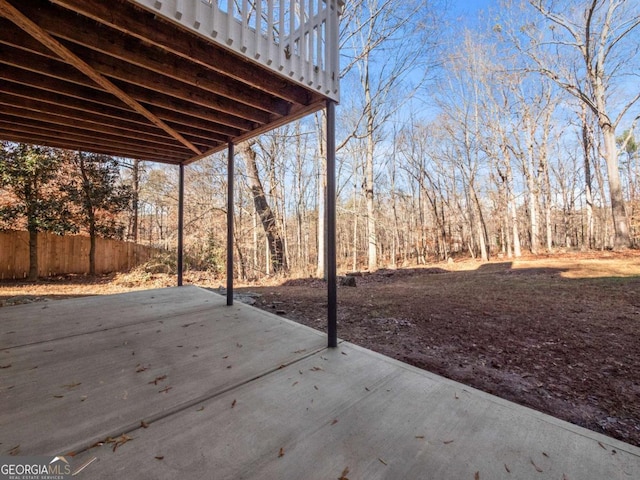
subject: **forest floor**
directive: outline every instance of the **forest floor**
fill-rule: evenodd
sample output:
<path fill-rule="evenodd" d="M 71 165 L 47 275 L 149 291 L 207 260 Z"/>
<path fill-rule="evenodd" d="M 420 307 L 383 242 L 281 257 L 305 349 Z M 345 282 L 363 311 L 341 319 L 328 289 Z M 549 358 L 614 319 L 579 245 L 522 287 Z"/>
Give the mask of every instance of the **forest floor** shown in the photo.
<path fill-rule="evenodd" d="M 633 444 L 640 447 L 640 251 L 610 252 L 561 254 L 487 263 L 466 260 L 407 269 L 383 270 L 356 277 L 356 287 L 339 286 L 338 331 L 340 338 L 501 397 Z M 0 306 L 47 299 L 111 293 L 173 285 L 176 277 L 131 273 L 101 277 L 91 280 L 83 276 L 56 278 L 35 283 L 0 281 Z M 249 294 L 255 306 L 321 330 L 326 326 L 326 284 L 318 279 L 296 279 L 237 288 L 239 294 Z M 222 283 L 202 274 L 187 272 L 185 282 L 212 288 Z"/>

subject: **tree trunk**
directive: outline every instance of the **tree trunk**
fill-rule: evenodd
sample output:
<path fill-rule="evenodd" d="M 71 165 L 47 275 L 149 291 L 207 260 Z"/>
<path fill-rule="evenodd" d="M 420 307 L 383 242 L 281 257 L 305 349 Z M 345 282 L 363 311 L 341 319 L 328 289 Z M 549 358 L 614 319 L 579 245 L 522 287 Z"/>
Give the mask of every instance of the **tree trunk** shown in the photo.
<path fill-rule="evenodd" d="M 94 276 L 96 272 L 95 263 L 96 230 L 95 215 L 95 209 L 91 199 L 90 184 L 85 164 L 84 156 L 80 151 L 79 156 L 79 167 L 83 182 L 85 208 L 85 212 L 88 218 L 90 239 L 89 262 L 89 275 Z"/>
<path fill-rule="evenodd" d="M 535 255 L 538 254 L 538 247 L 540 243 L 539 238 L 538 211 L 538 191 L 534 174 L 534 156 L 533 135 L 529 130 L 527 144 L 527 153 L 524 161 L 526 165 L 525 170 L 525 175 L 527 183 L 528 193 L 530 232 L 530 252 Z"/>
<path fill-rule="evenodd" d="M 318 217 L 317 220 L 317 257 L 316 276 L 319 278 L 325 278 L 326 273 L 325 264 L 326 266 L 325 251 L 325 207 L 326 175 L 326 156 L 324 151 L 324 147 L 326 140 L 326 130 L 325 126 L 326 116 L 323 112 L 316 116 L 317 128 L 319 132 L 318 139 L 318 169 L 317 192 Z"/>
<path fill-rule="evenodd" d="M 248 143 L 242 145 L 242 152 L 247 164 L 247 179 L 253 197 L 255 209 L 260 218 L 267 238 L 271 262 L 274 273 L 279 273 L 287 269 L 284 257 L 284 246 L 282 238 L 278 229 L 276 219 L 273 212 L 268 203 L 261 180 L 260 179 L 256 161 L 258 156 Z"/>
<path fill-rule="evenodd" d="M 38 250 L 37 245 L 38 231 L 32 228 L 29 228 L 29 266 L 28 281 L 36 281 L 38 278 Z"/>
<path fill-rule="evenodd" d="M 588 124 L 586 108 L 587 107 L 583 106 L 582 113 L 582 138 L 584 157 L 585 185 L 586 212 L 587 218 L 587 240 L 588 248 L 592 250 L 595 246 L 594 241 L 593 201 L 592 192 L 591 164 L 590 157 L 592 149 L 591 137 Z M 567 234 L 567 238 L 569 238 L 568 233 Z"/>
<path fill-rule="evenodd" d="M 374 271 L 377 267 L 377 246 L 376 223 L 374 197 L 374 177 L 373 158 L 374 154 L 373 149 L 373 136 L 367 138 L 367 146 L 365 172 L 365 193 L 367 216 L 368 261 L 368 271 Z"/>
<path fill-rule="evenodd" d="M 367 214 L 368 263 L 368 270 L 371 272 L 377 269 L 377 244 L 376 225 L 374 195 L 374 147 L 375 143 L 374 134 L 375 129 L 369 78 L 369 64 L 367 59 L 365 66 L 365 75 L 363 84 L 365 96 L 366 138 L 366 157 L 364 181 L 364 186 Z"/>
<path fill-rule="evenodd" d="M 550 253 L 553 249 L 553 240 L 552 229 L 551 208 L 552 198 L 551 191 L 551 186 L 548 161 L 548 140 L 550 132 L 551 116 L 553 110 L 547 110 L 545 117 L 542 142 L 540 147 L 539 176 L 542 180 L 543 187 L 543 199 L 545 223 L 546 249 Z"/>
<path fill-rule="evenodd" d="M 605 157 L 607 168 L 610 195 L 611 207 L 615 235 L 614 242 L 614 249 L 621 249 L 628 248 L 630 244 L 629 228 L 626 214 L 624 198 L 621 186 L 619 170 L 619 164 L 615 139 L 615 132 L 613 127 L 607 123 L 601 126 L 603 134 L 605 151 Z"/>
<path fill-rule="evenodd" d="M 94 277 L 96 273 L 96 255 L 95 257 L 96 249 L 96 235 L 95 220 L 92 215 L 90 219 L 90 225 L 89 229 L 90 237 L 89 263 L 89 274 Z"/>
<path fill-rule="evenodd" d="M 139 160 L 134 158 L 132 167 L 133 187 L 132 210 L 133 215 L 131 231 L 131 237 L 134 243 L 137 243 L 138 239 L 138 225 L 139 191 Z"/>
<path fill-rule="evenodd" d="M 358 264 L 357 260 L 358 254 L 357 252 L 358 248 L 358 223 L 359 205 L 357 201 L 357 183 L 355 182 L 357 170 L 358 169 L 354 169 L 354 183 L 353 206 L 354 210 L 353 221 L 353 231 L 352 254 L 352 269 L 354 272 L 358 270 Z"/>

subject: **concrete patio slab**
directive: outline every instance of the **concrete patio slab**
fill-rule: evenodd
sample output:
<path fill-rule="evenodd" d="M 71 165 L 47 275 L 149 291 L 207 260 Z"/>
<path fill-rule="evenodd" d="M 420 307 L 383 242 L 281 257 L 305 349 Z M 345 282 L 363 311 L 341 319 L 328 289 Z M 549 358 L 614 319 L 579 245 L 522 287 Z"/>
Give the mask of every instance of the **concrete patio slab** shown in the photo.
<path fill-rule="evenodd" d="M 0 329 L 5 330 L 5 322 L 18 332 L 16 336 L 31 341 L 27 345 L 4 348 L 0 353 L 0 438 L 1 445 L 20 445 L 20 454 L 56 454 L 79 450 L 107 437 L 132 429 L 147 421 L 175 412 L 191 404 L 247 382 L 324 348 L 325 339 L 320 333 L 256 309 L 247 310 L 243 305 L 227 307 L 223 297 L 195 287 L 182 287 L 108 297 L 112 306 L 102 297 L 57 302 L 54 315 L 49 314 L 43 319 L 48 328 L 38 327 L 46 340 L 41 341 L 27 332 L 35 322 L 33 310 L 41 311 L 41 304 L 0 309 Z M 67 324 L 81 322 L 77 330 Z M 20 328 L 21 315 L 25 314 L 24 326 Z M 94 315 L 102 317 L 100 328 Z M 149 303 L 156 299 L 161 301 L 156 305 Z"/>
<path fill-rule="evenodd" d="M 18 444 L 21 454 L 56 454 L 75 450 L 74 467 L 90 463 L 78 478 L 219 479 L 547 479 L 588 480 L 640 478 L 640 449 L 344 342 L 336 349 L 324 349 L 325 337 L 318 332 L 244 305 L 225 307 L 223 298 L 194 286 L 148 292 L 145 301 L 162 297 L 170 312 L 175 306 L 165 300 L 188 293 L 192 299 L 168 316 L 156 307 L 151 317 L 138 316 L 140 322 L 2 350 L 0 364 L 12 366 L 0 371 L 0 440 L 3 455 Z M 59 302 L 59 322 L 70 315 L 76 300 Z M 106 300 L 125 305 L 132 299 L 118 295 L 94 300 L 104 306 Z M 87 448 L 100 440 L 121 435 L 120 441 Z M 33 305 L 5 310 L 17 312 L 40 307 Z M 5 330 L 5 312 L 0 310 L 0 330 Z M 207 299 L 211 305 L 207 310 L 198 310 Z"/>

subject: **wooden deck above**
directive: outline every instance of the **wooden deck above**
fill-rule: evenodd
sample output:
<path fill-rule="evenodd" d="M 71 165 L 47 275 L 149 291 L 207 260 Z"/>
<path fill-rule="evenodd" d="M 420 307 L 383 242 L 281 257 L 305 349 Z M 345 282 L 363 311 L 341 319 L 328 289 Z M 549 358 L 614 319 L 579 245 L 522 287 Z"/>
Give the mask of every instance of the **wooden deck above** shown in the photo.
<path fill-rule="evenodd" d="M 172 2 L 121 0 L 0 0 L 0 139 L 176 164 L 186 164 L 225 148 L 229 142 L 236 143 L 322 108 L 328 99 L 338 100 L 337 79 L 330 86 L 320 79 L 326 67 L 325 48 L 317 32 L 332 33 L 286 17 L 290 34 L 275 41 L 273 36 L 256 35 L 256 18 L 266 17 L 266 24 L 277 29 L 273 10 L 243 16 L 244 24 L 209 1 Z M 322 1 L 315 6 L 323 5 L 337 26 L 338 3 Z M 223 20 L 228 27 L 224 37 L 211 29 Z M 214 8 L 218 12 L 217 21 L 212 18 Z M 229 35 L 241 36 L 235 43 Z M 297 13 L 304 20 L 310 15 Z M 180 7 L 191 4 L 191 10 Z"/>

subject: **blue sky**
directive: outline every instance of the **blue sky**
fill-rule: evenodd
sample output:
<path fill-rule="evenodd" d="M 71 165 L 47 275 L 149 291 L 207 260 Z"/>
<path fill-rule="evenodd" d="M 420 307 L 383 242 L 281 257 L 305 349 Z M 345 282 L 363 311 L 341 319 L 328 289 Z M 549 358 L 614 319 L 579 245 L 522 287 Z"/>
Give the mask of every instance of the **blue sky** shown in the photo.
<path fill-rule="evenodd" d="M 449 0 L 449 3 L 451 11 L 450 15 L 452 19 L 462 22 L 467 26 L 472 26 L 478 20 L 478 16 L 482 11 L 486 12 L 488 8 L 496 6 L 499 0 Z"/>
<path fill-rule="evenodd" d="M 461 13 L 471 13 L 475 12 L 479 10 L 486 9 L 487 6 L 497 4 L 496 0 L 450 0 L 450 4 L 455 11 L 459 11 Z"/>

